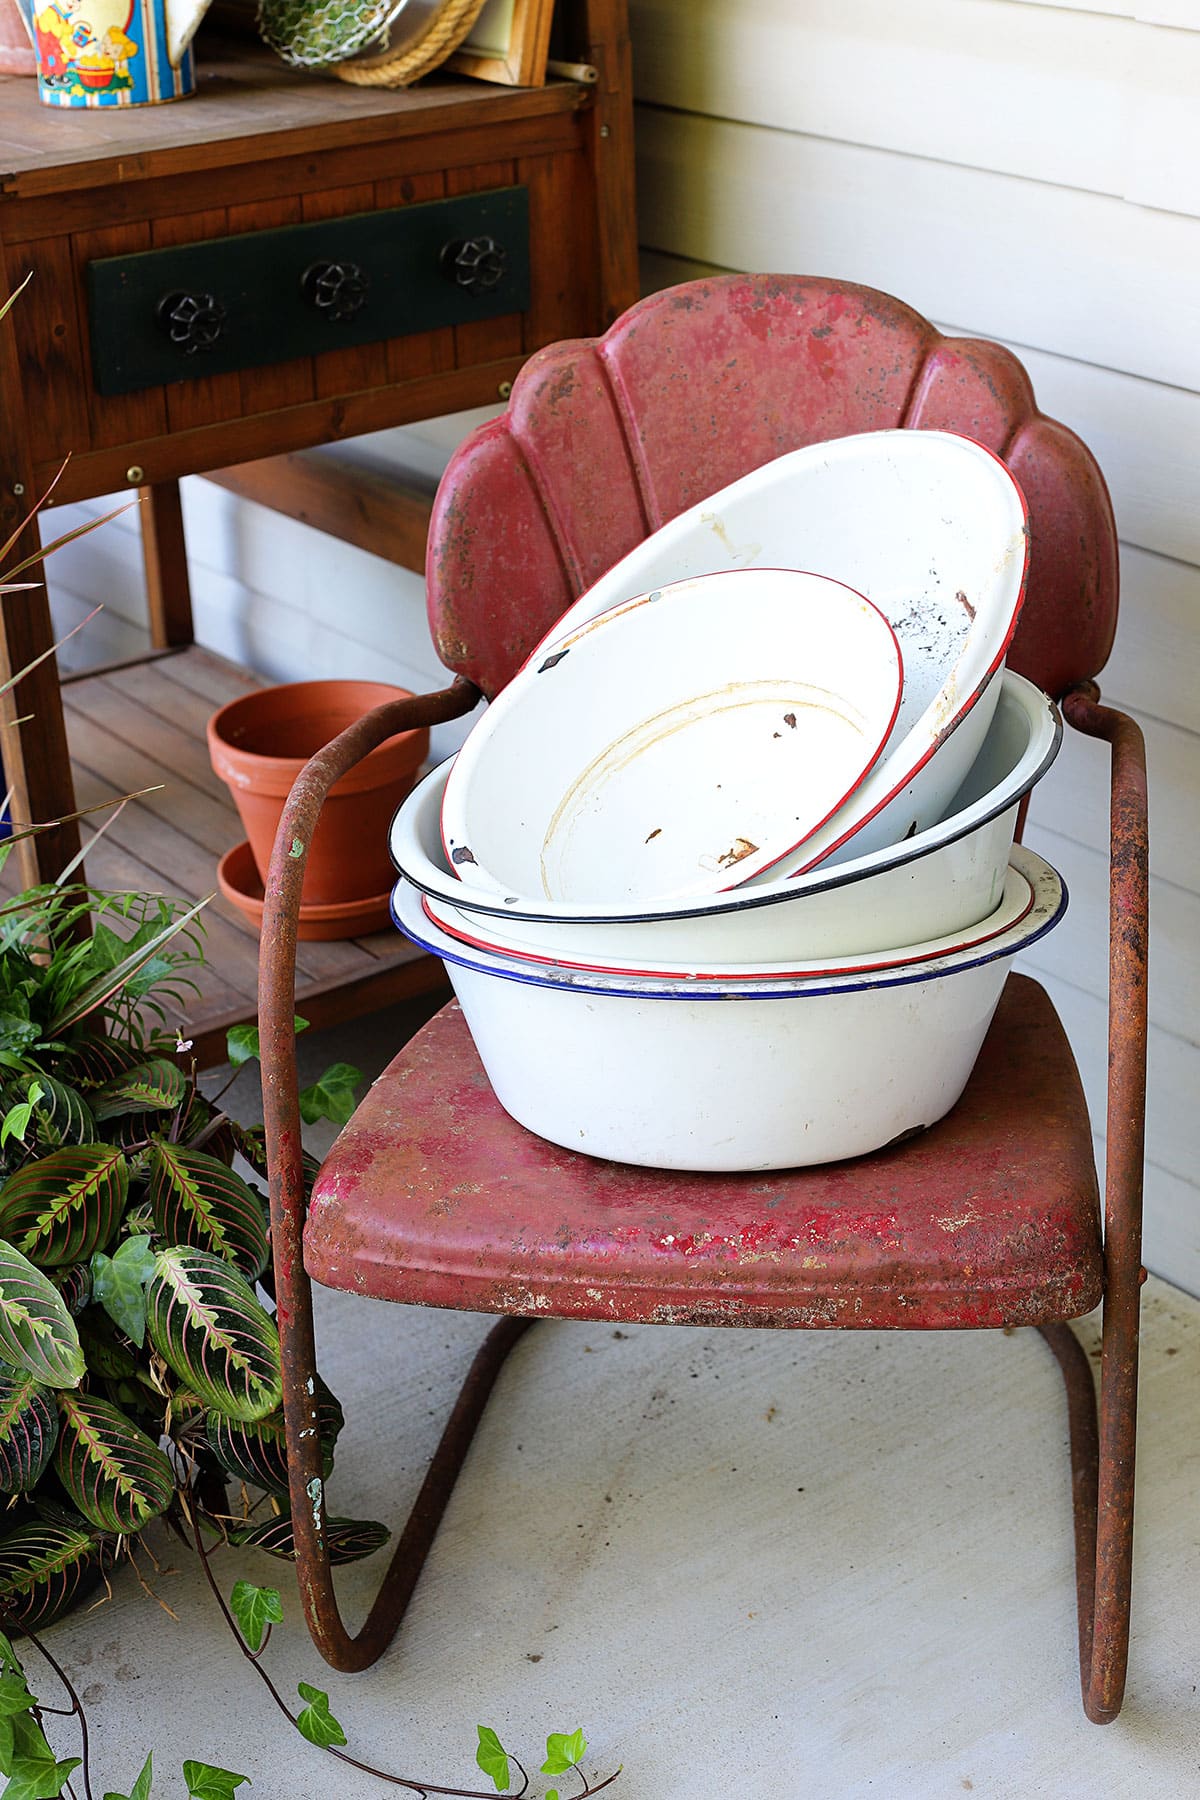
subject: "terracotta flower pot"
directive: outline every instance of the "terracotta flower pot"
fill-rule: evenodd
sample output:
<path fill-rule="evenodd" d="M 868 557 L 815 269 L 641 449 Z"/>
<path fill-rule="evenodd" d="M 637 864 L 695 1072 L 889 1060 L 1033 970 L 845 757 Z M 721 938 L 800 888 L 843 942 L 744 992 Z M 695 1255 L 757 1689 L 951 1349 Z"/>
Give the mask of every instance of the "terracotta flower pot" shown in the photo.
<path fill-rule="evenodd" d="M 219 709 L 208 722 L 207 737 L 212 768 L 231 788 L 259 873 L 264 881 L 285 797 L 308 759 L 362 714 L 387 701 L 407 697 L 407 690 L 376 682 L 333 680 L 284 684 L 251 692 Z M 390 738 L 335 784 L 325 805 L 309 854 L 303 893 L 304 904 L 323 907 L 351 903 L 389 892 L 393 878 L 387 843 L 389 821 L 428 753 L 428 731 L 420 728 Z"/>

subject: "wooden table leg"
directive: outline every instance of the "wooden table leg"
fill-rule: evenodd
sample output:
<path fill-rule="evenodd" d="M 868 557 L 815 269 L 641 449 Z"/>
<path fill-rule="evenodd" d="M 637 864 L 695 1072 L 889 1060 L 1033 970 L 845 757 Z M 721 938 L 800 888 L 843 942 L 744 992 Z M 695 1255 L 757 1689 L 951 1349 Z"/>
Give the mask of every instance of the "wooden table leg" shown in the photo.
<path fill-rule="evenodd" d="M 140 517 L 151 636 L 155 648 L 171 648 L 189 645 L 195 640 L 179 482 L 170 481 L 140 487 Z"/>
<path fill-rule="evenodd" d="M 74 810 L 75 802 L 56 657 L 52 654 L 9 688 L 9 681 L 55 643 L 45 584 L 38 581 L 27 590 L 4 593 L 0 607 L 0 682 L 7 687 L 0 699 L 1 750 L 7 786 L 12 787 L 11 816 L 17 822 L 57 821 Z M 72 822 L 21 841 L 15 848 L 24 883 L 30 885 L 54 879 L 80 846 L 78 823 Z M 29 523 L 11 554 L 10 566 L 40 548 L 36 520 Z M 22 579 L 36 579 L 36 568 Z"/>

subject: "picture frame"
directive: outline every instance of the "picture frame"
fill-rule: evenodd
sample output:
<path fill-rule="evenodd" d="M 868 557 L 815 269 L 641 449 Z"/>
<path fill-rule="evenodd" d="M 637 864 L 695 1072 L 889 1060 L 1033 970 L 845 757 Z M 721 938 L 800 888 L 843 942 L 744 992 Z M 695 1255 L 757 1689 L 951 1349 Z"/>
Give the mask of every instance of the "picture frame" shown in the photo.
<path fill-rule="evenodd" d="M 554 0 L 487 0 L 466 41 L 447 61 L 444 67 L 456 73 L 511 86 L 539 87 L 545 84 Z"/>

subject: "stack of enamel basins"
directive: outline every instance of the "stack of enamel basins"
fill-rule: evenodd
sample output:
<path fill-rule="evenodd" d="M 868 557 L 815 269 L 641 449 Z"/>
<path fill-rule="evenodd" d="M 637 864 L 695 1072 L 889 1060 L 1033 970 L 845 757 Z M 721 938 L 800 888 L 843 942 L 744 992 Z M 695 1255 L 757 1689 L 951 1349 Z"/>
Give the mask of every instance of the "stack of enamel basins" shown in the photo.
<path fill-rule="evenodd" d="M 571 608 L 483 715 L 457 756 L 419 783 L 393 821 L 394 919 L 411 939 L 444 959 L 497 1099 L 523 1126 L 568 1149 L 618 1161 L 682 1170 L 764 1170 L 830 1162 L 874 1151 L 938 1121 L 962 1094 L 1014 958 L 1060 921 L 1067 901 L 1056 872 L 1012 841 L 1020 801 L 1054 761 L 1062 726 L 1052 701 L 1003 665 L 1023 597 L 1028 541 L 1022 495 L 1004 465 L 970 439 L 936 431 L 883 431 L 815 445 L 775 460 L 683 514 L 635 548 Z"/>

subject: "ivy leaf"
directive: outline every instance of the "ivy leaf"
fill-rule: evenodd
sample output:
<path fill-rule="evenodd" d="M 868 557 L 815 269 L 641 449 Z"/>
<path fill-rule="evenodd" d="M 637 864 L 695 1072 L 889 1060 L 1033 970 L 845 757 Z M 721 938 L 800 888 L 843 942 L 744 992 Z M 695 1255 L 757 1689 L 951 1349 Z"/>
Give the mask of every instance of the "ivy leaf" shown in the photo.
<path fill-rule="evenodd" d="M 260 1034 L 257 1027 L 249 1024 L 241 1024 L 230 1029 L 226 1035 L 227 1059 L 231 1067 L 238 1068 L 250 1061 L 260 1059 Z M 308 1021 L 294 1015 L 293 1025 L 297 1035 L 308 1028 Z"/>
<path fill-rule="evenodd" d="M 85 1373 L 85 1362 L 76 1327 L 59 1292 L 44 1274 L 10 1244 L 0 1241 L 0 1359 L 26 1371 L 48 1386 L 57 1388 L 76 1387 Z"/>
<path fill-rule="evenodd" d="M 103 1800 L 150 1800 L 152 1777 L 152 1757 L 148 1755 L 142 1770 L 138 1777 L 130 1794 L 126 1795 L 109 1792 L 104 1795 Z"/>
<path fill-rule="evenodd" d="M 299 1107 L 303 1123 L 312 1124 L 322 1119 L 327 1119 L 340 1127 L 348 1123 L 354 1111 L 354 1090 L 363 1078 L 361 1071 L 348 1064 L 338 1062 L 326 1070 L 316 1083 L 299 1094 Z"/>
<path fill-rule="evenodd" d="M 11 1774 L 2 1800 L 52 1800 L 59 1795 L 74 1769 L 80 1765 L 80 1758 L 73 1758 L 59 1763 L 36 1720 L 27 1711 L 12 1719 L 14 1742 Z"/>
<path fill-rule="evenodd" d="M 190 1800 L 232 1800 L 237 1787 L 248 1782 L 250 1778 L 200 1761 L 189 1760 L 184 1762 L 182 1771 Z"/>
<path fill-rule="evenodd" d="M 0 1715 L 6 1718 L 29 1709 L 38 1704 L 36 1698 L 29 1693 L 23 1674 L 17 1670 L 7 1670 L 0 1679 Z"/>
<path fill-rule="evenodd" d="M 296 1718 L 297 1727 L 307 1740 L 322 1748 L 345 1745 L 348 1741 L 344 1730 L 329 1709 L 328 1694 L 305 1682 L 299 1682 L 298 1687 L 299 1697 L 308 1703 Z"/>
<path fill-rule="evenodd" d="M 283 1611 L 281 1597 L 277 1589 L 256 1586 L 247 1580 L 238 1580 L 233 1587 L 230 1598 L 230 1605 L 246 1643 L 251 1651 L 257 1653 L 262 1645 L 268 1625 L 283 1622 Z"/>
<path fill-rule="evenodd" d="M 494 1730 L 480 1725 L 477 1729 L 479 1740 L 476 1753 L 476 1761 L 481 1770 L 492 1779 L 498 1792 L 508 1791 L 511 1778 L 508 1755 Z"/>
<path fill-rule="evenodd" d="M 145 1290 L 154 1272 L 154 1254 L 150 1249 L 150 1235 L 140 1234 L 125 1239 L 111 1257 L 98 1250 L 91 1258 L 92 1296 L 118 1327 L 139 1349 L 144 1345 L 146 1318 Z"/>
<path fill-rule="evenodd" d="M 586 1752 L 587 1747 L 582 1728 L 571 1734 L 549 1734 L 546 1745 L 547 1757 L 541 1768 L 541 1772 L 553 1775 L 565 1773 L 579 1763 Z"/>
<path fill-rule="evenodd" d="M 0 1124 L 0 1150 L 6 1145 L 11 1136 L 22 1142 L 36 1104 L 42 1097 L 45 1089 L 35 1080 L 29 1088 L 27 1099 L 10 1107 Z"/>

